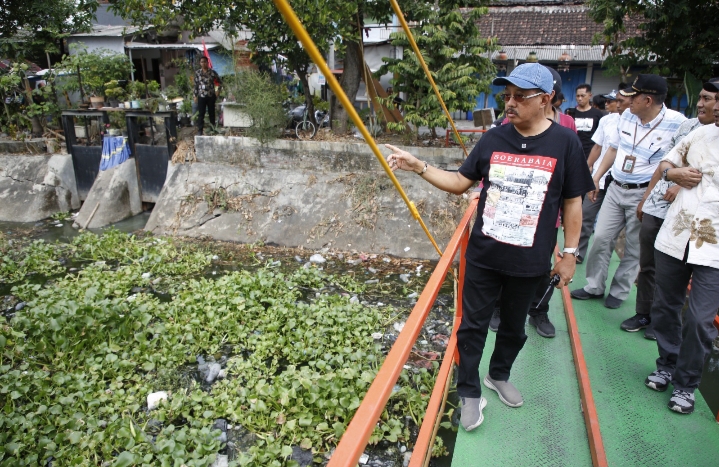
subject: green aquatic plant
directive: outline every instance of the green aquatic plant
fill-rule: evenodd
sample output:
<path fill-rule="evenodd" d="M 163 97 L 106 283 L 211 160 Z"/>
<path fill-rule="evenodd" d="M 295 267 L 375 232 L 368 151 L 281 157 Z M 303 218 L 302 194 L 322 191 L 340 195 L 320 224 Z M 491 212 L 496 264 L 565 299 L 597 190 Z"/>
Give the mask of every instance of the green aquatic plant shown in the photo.
<path fill-rule="evenodd" d="M 251 434 L 252 442 L 233 454 L 232 466 L 293 466 L 293 446 L 311 452 L 316 462 L 322 462 L 341 437 L 384 358 L 382 344 L 371 335 L 383 332 L 397 310 L 388 306 L 364 306 L 340 291 L 360 292 L 365 287 L 347 276 L 337 277 L 309 267 L 287 272 L 267 265 L 255 271 L 236 271 L 225 275 L 202 277 L 212 258 L 207 252 L 163 238 L 139 237 L 110 230 L 103 235 L 84 233 L 67 245 L 34 242 L 16 250 L 31 261 L 23 263 L 23 274 L 16 273 L 12 294 L 27 304 L 0 328 L 0 455 L 0 466 L 44 465 L 51 459 L 54 466 L 78 465 L 145 466 L 166 465 L 209 466 L 223 446 L 213 422 L 221 418 Z M 409 367 L 404 372 L 369 442 L 410 442 L 410 427 L 406 415 L 421 423 L 437 365 L 430 370 Z M 61 254 L 84 265 L 76 274 L 47 273 L 55 278 L 46 284 L 30 281 L 28 274 L 42 272 L 38 262 L 56 260 Z M 195 376 L 199 356 L 224 361 L 224 376 L 211 385 Z M 151 291 L 157 281 L 173 283 L 171 299 L 161 299 Z M 145 404 L 148 394 L 165 390 L 169 397 L 150 412 Z"/>

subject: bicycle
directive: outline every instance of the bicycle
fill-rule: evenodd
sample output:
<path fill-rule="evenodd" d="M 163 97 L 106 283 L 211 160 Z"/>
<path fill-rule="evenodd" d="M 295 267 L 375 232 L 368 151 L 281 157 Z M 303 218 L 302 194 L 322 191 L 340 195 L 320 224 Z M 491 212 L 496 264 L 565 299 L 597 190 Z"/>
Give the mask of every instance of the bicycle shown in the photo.
<path fill-rule="evenodd" d="M 308 114 L 307 107 L 303 105 L 302 114 L 302 119 L 297 124 L 295 128 L 295 133 L 298 139 L 302 140 L 306 140 L 311 139 L 315 136 L 316 132 L 316 128 L 315 124 L 311 122 L 308 118 Z M 296 111 L 300 109 L 295 109 Z"/>

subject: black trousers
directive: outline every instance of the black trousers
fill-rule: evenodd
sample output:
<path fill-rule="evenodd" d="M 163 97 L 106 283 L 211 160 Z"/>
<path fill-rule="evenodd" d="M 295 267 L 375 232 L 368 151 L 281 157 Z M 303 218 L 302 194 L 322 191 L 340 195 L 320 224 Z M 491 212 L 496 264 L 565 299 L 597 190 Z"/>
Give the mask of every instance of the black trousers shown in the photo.
<path fill-rule="evenodd" d="M 672 383 L 675 389 L 691 392 L 700 386 L 703 366 L 718 332 L 713 323 L 719 301 L 719 269 L 686 263 L 686 253 L 682 261 L 656 250 L 656 284 L 653 304 L 650 315 L 657 342 L 659 357 L 656 361 L 657 369 L 666 371 L 672 375 Z M 682 322 L 682 309 L 685 302 L 687 286 L 691 277 L 692 286 L 689 296 L 689 305 Z"/>
<path fill-rule="evenodd" d="M 665 219 L 660 218 L 644 213 L 642 219 L 639 236 L 640 250 L 639 263 L 640 269 L 637 280 L 636 314 L 649 315 L 654 298 L 655 280 L 655 250 L 654 245 L 659 231 Z"/>
<path fill-rule="evenodd" d="M 479 398 L 482 393 L 478 368 L 482 357 L 488 331 L 489 322 L 496 302 L 499 298 L 501 322 L 497 332 L 495 347 L 489 364 L 489 374 L 492 379 L 504 381 L 509 379 L 511 368 L 518 354 L 526 342 L 525 324 L 529 308 L 534 298 L 542 277 L 514 277 L 467 263 L 464 278 L 462 319 L 457 335 L 460 360 L 458 371 L 457 393 L 461 397 Z"/>
<path fill-rule="evenodd" d="M 204 121 L 206 110 L 209 114 L 209 118 L 210 124 L 214 127 L 216 122 L 215 117 L 215 110 L 216 96 L 209 96 L 207 97 L 198 97 L 198 116 L 197 127 L 199 132 L 203 131 L 204 125 Z"/>

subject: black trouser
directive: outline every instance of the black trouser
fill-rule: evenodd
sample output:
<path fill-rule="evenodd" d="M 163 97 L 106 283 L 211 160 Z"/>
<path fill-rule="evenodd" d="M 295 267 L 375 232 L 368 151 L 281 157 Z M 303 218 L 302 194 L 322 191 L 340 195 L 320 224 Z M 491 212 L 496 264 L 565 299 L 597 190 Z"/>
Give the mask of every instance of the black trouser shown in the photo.
<path fill-rule="evenodd" d="M 207 97 L 198 97 L 198 116 L 197 127 L 199 132 L 203 132 L 205 114 L 206 110 L 208 110 L 210 123 L 214 128 L 215 124 L 215 110 L 216 96 L 209 96 Z"/>
<path fill-rule="evenodd" d="M 551 290 L 547 291 L 551 280 L 549 273 L 540 277 L 540 281 L 537 287 L 535 296 L 528 311 L 528 315 L 532 317 L 536 317 L 542 314 L 547 315 L 549 308 L 549 304 L 554 292 L 554 286 Z M 495 311 L 500 313 L 500 304 L 501 288 L 495 306 Z"/>
<path fill-rule="evenodd" d="M 525 325 L 528 311 L 542 277 L 512 277 L 493 270 L 477 267 L 467 262 L 464 279 L 462 306 L 462 321 L 457 332 L 458 350 L 460 357 L 457 387 L 458 395 L 462 397 L 478 398 L 482 394 L 478 368 L 482 357 L 490 320 L 501 288 L 500 301 L 500 313 L 501 321 L 496 337 L 495 347 L 489 364 L 489 374 L 492 379 L 503 381 L 509 380 L 511 367 L 526 340 Z"/>
<path fill-rule="evenodd" d="M 656 284 L 651 315 L 652 324 L 657 340 L 659 357 L 656 361 L 657 369 L 666 371 L 672 375 L 672 382 L 675 389 L 693 392 L 700 384 L 704 364 L 717 333 L 713 323 L 719 300 L 719 269 L 686 263 L 686 254 L 682 261 L 656 250 Z M 687 287 L 691 277 L 692 286 L 689 296 L 689 305 L 682 322 L 682 309 L 685 303 Z"/>
<path fill-rule="evenodd" d="M 598 213 L 604 200 L 607 191 L 603 189 L 598 192 L 597 198 L 593 203 L 588 196 L 584 197 L 582 205 L 582 223 L 579 242 L 577 250 L 577 258 L 585 258 L 588 248 L 590 238 L 593 232 Z"/>
<path fill-rule="evenodd" d="M 643 213 L 639 236 L 640 250 L 639 262 L 640 268 L 637 279 L 636 313 L 642 315 L 649 315 L 654 298 L 655 282 L 655 250 L 654 245 L 659 231 L 664 221 L 665 220 L 645 213 Z"/>

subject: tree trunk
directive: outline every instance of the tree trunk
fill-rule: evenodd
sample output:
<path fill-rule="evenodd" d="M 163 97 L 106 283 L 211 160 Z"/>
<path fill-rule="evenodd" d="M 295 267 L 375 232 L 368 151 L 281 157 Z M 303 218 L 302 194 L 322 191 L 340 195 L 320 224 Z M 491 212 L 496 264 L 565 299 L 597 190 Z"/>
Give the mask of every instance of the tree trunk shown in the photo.
<path fill-rule="evenodd" d="M 340 81 L 340 85 L 350 101 L 354 102 L 358 91 L 364 64 L 361 55 L 361 50 L 359 42 L 349 41 L 346 44 L 346 49 L 343 73 Z M 330 120 L 333 132 L 336 134 L 343 134 L 348 132 L 348 114 L 339 101 L 335 99 L 334 104 L 331 110 Z"/>
<path fill-rule="evenodd" d="M 34 115 L 31 119 L 32 131 L 32 137 L 41 137 L 44 131 L 39 117 Z M 28 106 L 33 105 L 33 98 L 32 93 L 29 82 L 27 78 L 23 78 L 25 89 L 26 97 L 28 100 Z"/>
<path fill-rule="evenodd" d="M 305 98 L 305 102 L 308 114 L 308 119 L 316 125 L 314 114 L 313 96 L 309 88 L 306 69 L 300 69 L 299 67 L 295 67 L 295 71 L 297 74 L 303 87 L 303 91 Z"/>

